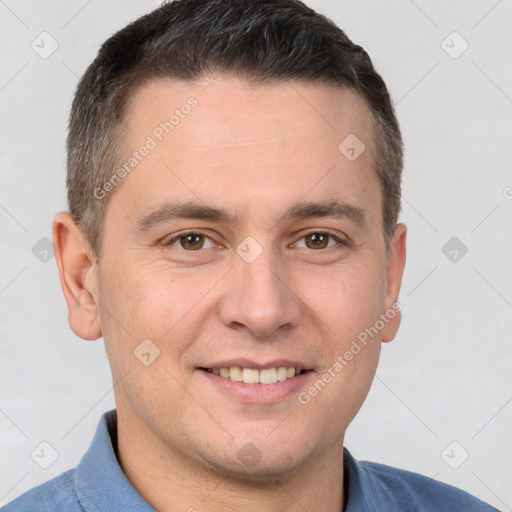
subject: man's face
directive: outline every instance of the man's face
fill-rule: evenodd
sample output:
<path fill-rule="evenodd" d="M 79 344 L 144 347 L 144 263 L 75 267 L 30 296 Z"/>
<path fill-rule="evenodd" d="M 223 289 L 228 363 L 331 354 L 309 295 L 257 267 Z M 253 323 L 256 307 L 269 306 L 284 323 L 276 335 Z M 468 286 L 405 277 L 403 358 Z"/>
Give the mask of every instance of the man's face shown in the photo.
<path fill-rule="evenodd" d="M 285 473 L 342 447 L 344 432 L 365 399 L 377 365 L 381 339 L 391 340 L 398 326 L 398 315 L 364 345 L 357 338 L 394 305 L 402 271 L 389 273 L 382 230 L 382 197 L 373 162 L 375 155 L 370 113 L 363 100 L 351 90 L 298 83 L 251 87 L 242 82 L 219 78 L 183 85 L 170 81 L 151 82 L 135 93 L 126 112 L 125 158 L 152 139 L 155 144 L 109 197 L 98 277 L 101 328 L 117 386 L 116 399 L 121 429 L 149 437 L 167 453 L 224 472 L 249 475 Z M 215 374 L 228 367 L 242 367 L 242 378 L 272 381 L 294 372 L 278 368 L 298 368 L 306 372 L 272 384 L 239 382 L 240 370 L 231 370 L 230 377 Z M 156 128 L 167 121 L 177 108 L 182 114 L 168 134 Z M 181 108 L 191 96 L 198 102 L 191 108 Z M 354 135 L 365 145 L 365 150 L 354 160 L 361 148 Z M 353 356 L 348 362 L 344 354 L 352 349 Z"/>

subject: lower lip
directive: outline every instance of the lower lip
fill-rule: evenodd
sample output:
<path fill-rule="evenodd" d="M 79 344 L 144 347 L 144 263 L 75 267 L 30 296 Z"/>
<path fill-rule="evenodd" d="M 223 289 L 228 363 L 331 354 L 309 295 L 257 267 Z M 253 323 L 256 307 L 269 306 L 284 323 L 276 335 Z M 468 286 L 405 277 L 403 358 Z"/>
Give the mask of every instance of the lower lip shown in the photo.
<path fill-rule="evenodd" d="M 251 384 L 235 381 L 203 370 L 197 369 L 196 371 L 212 383 L 220 388 L 224 392 L 239 399 L 243 403 L 267 403 L 269 404 L 278 402 L 300 391 L 311 378 L 314 372 L 311 369 L 301 374 L 288 379 L 271 384 Z"/>

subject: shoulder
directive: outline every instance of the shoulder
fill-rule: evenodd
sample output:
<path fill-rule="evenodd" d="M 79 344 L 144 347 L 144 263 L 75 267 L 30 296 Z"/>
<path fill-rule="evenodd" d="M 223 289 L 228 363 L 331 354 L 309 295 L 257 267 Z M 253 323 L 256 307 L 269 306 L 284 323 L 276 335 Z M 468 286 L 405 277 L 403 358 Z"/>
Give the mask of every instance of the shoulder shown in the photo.
<path fill-rule="evenodd" d="M 14 500 L 2 508 L 0 512 L 83 512 L 76 495 L 74 483 L 74 470 L 70 470 L 51 480 L 31 489 Z"/>
<path fill-rule="evenodd" d="M 356 461 L 348 453 L 347 467 L 349 474 L 349 501 L 350 499 L 350 492 L 354 487 L 354 493 L 364 494 L 364 499 L 368 506 L 368 510 L 375 510 L 380 512 L 402 510 L 425 512 L 435 511 L 439 512 L 458 511 L 463 510 L 467 512 L 490 512 L 498 510 L 487 504 L 463 490 L 416 473 L 377 463 Z M 353 478 L 357 482 L 350 482 Z"/>
<path fill-rule="evenodd" d="M 366 462 L 364 468 L 372 477 L 379 480 L 386 489 L 388 489 L 401 499 L 403 505 L 416 506 L 418 510 L 465 510 L 465 512 L 480 512 L 497 510 L 466 492 L 458 488 L 413 472 L 407 471 L 376 463 Z"/>

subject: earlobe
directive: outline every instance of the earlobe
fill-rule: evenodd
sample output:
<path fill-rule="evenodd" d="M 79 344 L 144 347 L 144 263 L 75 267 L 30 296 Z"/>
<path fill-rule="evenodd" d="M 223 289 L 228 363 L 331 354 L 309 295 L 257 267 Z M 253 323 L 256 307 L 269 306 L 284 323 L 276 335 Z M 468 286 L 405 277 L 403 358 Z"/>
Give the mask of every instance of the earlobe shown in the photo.
<path fill-rule="evenodd" d="M 387 258 L 386 269 L 386 282 L 385 313 L 387 321 L 382 331 L 382 342 L 388 342 L 393 340 L 398 330 L 401 319 L 401 306 L 398 302 L 398 297 L 401 285 L 406 258 L 406 235 L 407 229 L 404 223 L 400 223 L 396 227 Z"/>
<path fill-rule="evenodd" d="M 88 243 L 79 227 L 75 224 L 69 212 L 60 212 L 54 218 L 52 226 L 53 240 L 55 248 L 55 256 L 58 268 L 61 285 L 68 308 L 68 318 L 70 326 L 75 333 L 83 339 L 94 340 L 102 336 L 97 295 L 97 266 Z"/>

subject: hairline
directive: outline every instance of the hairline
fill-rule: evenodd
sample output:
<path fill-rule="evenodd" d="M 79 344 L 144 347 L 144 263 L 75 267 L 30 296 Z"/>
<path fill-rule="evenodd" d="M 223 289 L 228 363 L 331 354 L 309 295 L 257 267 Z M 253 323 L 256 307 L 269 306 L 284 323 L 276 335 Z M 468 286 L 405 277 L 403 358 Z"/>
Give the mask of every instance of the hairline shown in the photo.
<path fill-rule="evenodd" d="M 244 73 L 222 72 L 216 73 L 206 72 L 193 79 L 183 79 L 167 73 L 151 74 L 142 78 L 137 74 L 138 70 L 134 70 L 131 74 L 130 80 L 125 82 L 121 94 L 122 100 L 119 119 L 112 123 L 105 141 L 107 148 L 100 160 L 114 162 L 110 172 L 114 172 L 128 157 L 130 150 L 126 143 L 128 135 L 127 131 L 122 128 L 127 125 L 127 116 L 136 97 L 142 89 L 152 83 L 196 84 L 220 77 L 240 82 L 246 85 L 257 87 L 289 82 L 317 86 L 324 86 L 342 90 L 349 90 L 357 94 L 364 104 L 370 116 L 371 124 L 372 145 L 375 150 L 375 155 L 372 151 L 371 168 L 376 174 L 379 182 L 380 196 L 380 208 L 382 219 L 381 229 L 383 234 L 387 253 L 390 245 L 389 234 L 386 229 L 386 220 L 384 216 L 384 186 L 382 182 L 384 172 L 378 162 L 382 159 L 378 157 L 383 151 L 382 146 L 387 144 L 383 134 L 379 134 L 380 120 L 366 98 L 357 88 L 350 84 L 340 84 L 329 80 L 317 79 L 261 77 Z M 103 205 L 99 210 L 100 215 L 96 220 L 96 231 L 95 242 L 91 248 L 95 256 L 100 259 L 102 255 L 104 227 L 108 209 L 112 198 L 123 187 L 124 179 L 101 201 L 105 201 Z M 86 211 L 90 215 L 95 216 L 90 206 Z"/>

